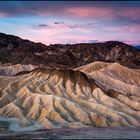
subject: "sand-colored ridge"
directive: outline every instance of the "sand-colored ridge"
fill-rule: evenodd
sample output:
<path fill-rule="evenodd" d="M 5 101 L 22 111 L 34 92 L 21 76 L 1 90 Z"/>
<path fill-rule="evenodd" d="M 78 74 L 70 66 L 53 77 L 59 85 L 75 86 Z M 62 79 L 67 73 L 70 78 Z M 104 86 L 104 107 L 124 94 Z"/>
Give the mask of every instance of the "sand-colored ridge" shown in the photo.
<path fill-rule="evenodd" d="M 123 93 L 132 96 L 135 94 L 136 97 L 137 95 L 139 99 L 140 89 L 140 70 L 138 69 L 131 69 L 123 66 L 117 63 L 108 63 L 110 64 L 104 67 L 102 67 L 106 64 L 99 62 L 94 63 L 96 64 L 92 63 L 83 68 L 81 67 L 80 67 L 75 70 L 79 70 L 90 76 L 103 87 L 104 90 L 113 89 L 115 90 Z M 100 64 L 102 68 L 98 70 L 95 71 L 97 64 Z M 89 69 L 91 70 L 89 71 L 87 70 L 86 67 Z M 93 68 L 94 65 L 94 70 Z"/>
<path fill-rule="evenodd" d="M 12 76 L 16 75 L 16 74 L 21 72 L 30 71 L 36 68 L 37 68 L 37 66 L 29 64 L 30 65 L 24 65 L 20 64 L 12 65 L 8 64 L 10 65 L 0 65 L 0 75 L 5 76 Z"/>
<path fill-rule="evenodd" d="M 97 77 L 93 74 L 81 72 L 77 70 L 63 69 L 47 69 L 39 68 L 35 69 L 28 73 L 12 77 L 8 76 L 0 76 L 0 116 L 5 117 L 14 117 L 19 119 L 21 127 L 28 127 L 34 125 L 33 121 L 37 123 L 43 128 L 49 128 L 47 129 L 56 128 L 68 127 L 75 128 L 73 127 L 98 126 L 140 126 L 140 101 L 137 99 L 140 98 L 139 82 L 135 79 L 132 86 L 132 80 L 126 82 L 122 81 L 125 79 L 119 79 L 123 85 L 128 86 L 126 90 L 116 87 L 111 86 L 115 83 L 109 84 L 109 81 L 105 83 L 105 79 L 100 79 L 101 72 L 106 70 L 103 69 L 112 69 L 109 67 L 114 67 L 112 63 L 108 65 L 101 66 L 101 69 L 94 71 L 97 75 Z M 111 79 L 109 73 L 107 79 L 107 80 L 111 80 L 115 79 L 118 75 L 113 75 Z M 109 85 L 107 90 L 104 90 L 103 85 L 108 85 Z M 137 78 L 140 73 L 134 72 L 134 74 L 138 73 Z M 125 90 L 129 91 L 126 94 Z M 106 78 L 106 75 L 103 77 L 101 78 Z"/>
<path fill-rule="evenodd" d="M 91 73 L 95 71 L 99 70 L 108 66 L 112 64 L 113 63 L 108 63 L 100 61 L 95 61 L 97 62 L 93 62 L 79 67 L 74 69 L 75 70 L 77 70 L 82 71 L 87 73 Z"/>

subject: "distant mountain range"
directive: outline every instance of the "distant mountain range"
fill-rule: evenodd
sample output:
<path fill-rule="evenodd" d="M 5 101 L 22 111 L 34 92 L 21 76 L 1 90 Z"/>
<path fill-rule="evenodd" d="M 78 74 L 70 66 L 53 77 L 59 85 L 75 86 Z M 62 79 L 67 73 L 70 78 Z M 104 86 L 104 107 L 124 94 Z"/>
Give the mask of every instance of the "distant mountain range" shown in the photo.
<path fill-rule="evenodd" d="M 134 46 L 135 48 L 140 49 L 140 45 L 136 45 L 138 46 Z"/>
<path fill-rule="evenodd" d="M 87 64 L 95 61 L 112 62 L 117 62 L 121 64 L 122 65 L 132 68 L 140 68 L 140 50 L 135 48 L 130 45 L 121 42 L 115 41 L 109 41 L 102 43 L 84 43 L 69 45 L 71 44 L 62 45 L 64 44 L 57 44 L 48 46 L 41 43 L 35 43 L 31 41 L 27 40 L 24 40 L 16 36 L 11 35 L 7 35 L 3 33 L 0 33 L 0 63 L 3 64 L 22 64 L 26 65 L 30 64 L 40 66 L 46 66 L 54 68 L 73 68 Z"/>

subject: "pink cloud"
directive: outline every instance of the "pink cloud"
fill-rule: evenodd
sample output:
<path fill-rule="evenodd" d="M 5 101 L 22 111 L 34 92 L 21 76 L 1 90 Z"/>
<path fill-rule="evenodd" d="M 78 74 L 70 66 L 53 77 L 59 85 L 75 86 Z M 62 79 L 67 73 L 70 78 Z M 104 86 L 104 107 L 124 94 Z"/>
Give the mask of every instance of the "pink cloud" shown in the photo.
<path fill-rule="evenodd" d="M 125 8 L 119 7 L 121 8 L 113 7 L 99 7 L 101 6 L 97 7 L 93 6 L 84 7 L 80 6 L 81 7 L 68 7 L 64 9 L 63 10 L 65 14 L 70 14 L 75 16 L 84 17 L 92 17 L 100 19 L 109 19 L 107 20 L 114 19 L 120 19 L 118 18 L 123 17 L 134 20 L 140 19 L 140 8 L 138 7 L 133 8 L 131 7 L 123 7 Z"/>
<path fill-rule="evenodd" d="M 140 8 L 135 8 L 137 7 L 133 8 L 126 8 L 122 9 L 120 13 L 121 13 L 122 16 L 133 19 L 133 20 L 140 19 Z"/>
<path fill-rule="evenodd" d="M 131 24 L 129 25 L 122 25 L 118 26 L 120 25 L 113 27 L 106 27 L 105 30 L 108 31 L 113 32 L 117 32 L 124 33 L 122 32 L 127 33 L 125 32 L 130 33 L 140 32 L 140 24 Z"/>
<path fill-rule="evenodd" d="M 71 14 L 74 15 L 82 17 L 88 17 L 103 18 L 109 19 L 113 17 L 114 17 L 113 12 L 114 11 L 110 8 L 96 7 L 71 7 L 64 10 L 66 11 L 66 12 Z"/>
<path fill-rule="evenodd" d="M 18 36 L 20 36 L 25 39 L 27 39 L 37 42 L 41 42 L 48 45 L 50 44 L 61 43 L 76 42 L 74 43 L 79 42 L 83 42 L 87 41 L 88 43 L 88 40 L 93 40 L 94 38 L 93 34 L 92 36 L 86 35 L 84 31 L 85 30 L 79 29 L 77 30 L 80 32 L 75 34 L 70 32 L 72 32 L 72 30 L 66 30 L 66 28 L 63 28 L 57 27 L 57 29 L 55 28 L 46 29 L 36 30 L 32 28 L 33 29 L 29 28 L 27 33 L 25 30 L 23 33 Z M 28 33 L 29 31 L 30 33 L 30 34 Z M 84 33 L 82 33 L 83 31 Z"/>
<path fill-rule="evenodd" d="M 8 17 L 10 15 L 8 13 L 4 13 L 0 12 L 0 17 Z"/>

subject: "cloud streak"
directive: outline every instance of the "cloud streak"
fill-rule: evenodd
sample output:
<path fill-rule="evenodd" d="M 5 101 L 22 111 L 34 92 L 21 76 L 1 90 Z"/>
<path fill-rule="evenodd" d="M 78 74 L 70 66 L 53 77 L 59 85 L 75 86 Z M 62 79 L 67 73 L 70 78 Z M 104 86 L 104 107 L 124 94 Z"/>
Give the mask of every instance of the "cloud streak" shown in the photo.
<path fill-rule="evenodd" d="M 45 28 L 49 26 L 46 24 L 39 24 L 38 27 L 43 28 Z"/>
<path fill-rule="evenodd" d="M 82 24 L 72 24 L 68 23 L 70 24 L 64 22 L 56 21 L 53 23 L 47 24 L 43 23 L 38 25 L 33 25 L 33 28 L 38 29 L 87 29 L 88 31 L 88 28 L 93 28 L 95 24 L 96 23 L 90 22 L 92 23 Z"/>

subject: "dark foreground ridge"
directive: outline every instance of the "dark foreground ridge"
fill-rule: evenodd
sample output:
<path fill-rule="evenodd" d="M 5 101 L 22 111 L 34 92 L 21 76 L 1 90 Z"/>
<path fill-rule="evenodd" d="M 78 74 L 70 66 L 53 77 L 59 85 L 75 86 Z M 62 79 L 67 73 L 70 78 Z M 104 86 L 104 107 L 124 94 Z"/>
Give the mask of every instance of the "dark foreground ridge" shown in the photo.
<path fill-rule="evenodd" d="M 140 132 L 139 134 L 140 128 L 126 127 L 113 127 L 97 128 L 89 127 L 87 128 L 71 128 L 53 129 L 50 130 L 48 129 L 33 131 L 23 132 L 3 131 L 1 131 L 0 136 L 1 139 L 139 139 L 140 137 Z"/>
<path fill-rule="evenodd" d="M 140 49 L 137 49 L 131 46 L 121 42 L 115 41 L 109 41 L 102 43 L 89 43 L 71 44 L 73 45 L 67 44 L 66 45 L 58 44 L 48 46 L 41 43 L 35 43 L 31 41 L 27 40 L 24 40 L 18 37 L 12 35 L 8 35 L 1 33 L 0 34 L 0 63 L 4 64 L 8 63 L 13 64 L 30 64 L 42 66 L 46 66 L 54 68 L 73 68 L 87 64 L 95 61 L 112 62 L 117 62 L 125 66 L 132 68 L 140 68 Z"/>

